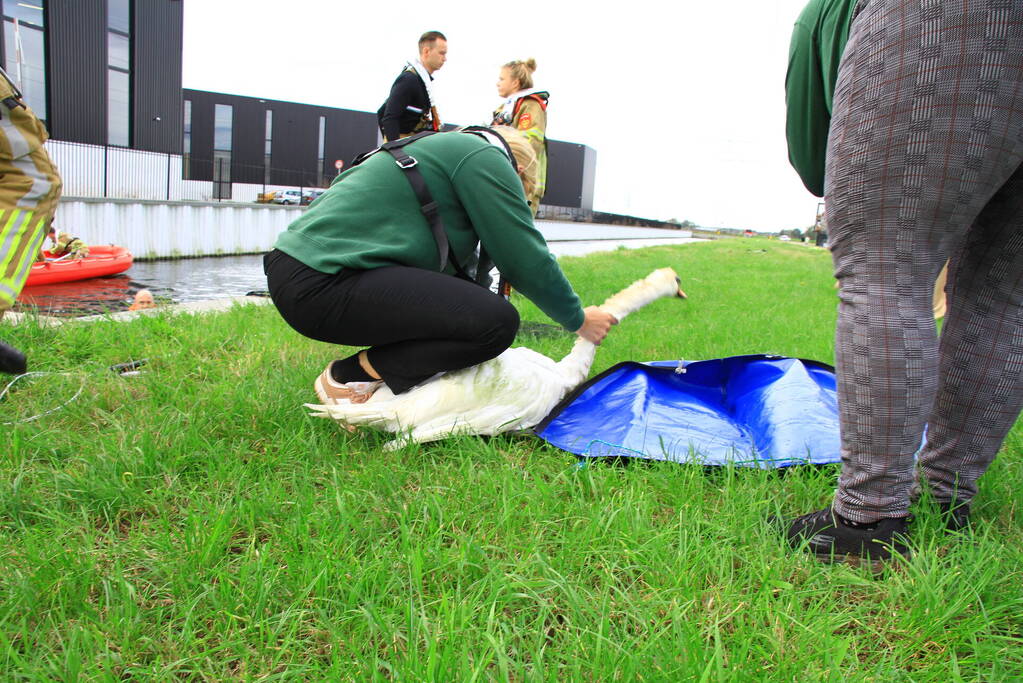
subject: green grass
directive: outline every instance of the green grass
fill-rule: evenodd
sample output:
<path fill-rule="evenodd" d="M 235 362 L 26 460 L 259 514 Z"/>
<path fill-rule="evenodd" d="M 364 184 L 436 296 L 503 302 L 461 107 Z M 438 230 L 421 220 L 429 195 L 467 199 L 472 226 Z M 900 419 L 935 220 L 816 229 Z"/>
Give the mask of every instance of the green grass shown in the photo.
<path fill-rule="evenodd" d="M 982 480 L 974 511 L 978 532 L 963 541 L 940 532 L 930 500 L 915 507 L 914 556 L 875 578 L 864 569 L 823 565 L 786 549 L 764 518 L 806 512 L 828 501 L 837 469 L 796 468 L 785 473 L 726 468 L 712 470 L 661 463 L 572 469 L 574 458 L 530 437 L 460 438 L 383 454 L 386 434 L 349 434 L 330 421 L 308 417 L 301 404 L 314 398 L 311 382 L 337 350 L 294 334 L 269 306 L 204 317 L 159 317 L 48 328 L 32 323 L 0 327 L 0 334 L 29 354 L 35 369 L 69 373 L 21 380 L 0 405 L 0 421 L 24 420 L 62 403 L 84 385 L 83 395 L 59 412 L 0 430 L 0 677 L 4 680 L 297 680 L 1006 681 L 1023 679 L 1023 538 L 1019 491 L 1023 489 L 1023 429 L 1015 427 L 1000 458 Z M 697 359 L 765 351 L 832 362 L 835 297 L 827 253 L 801 246 L 739 239 L 563 259 L 563 267 L 587 303 L 596 303 L 656 267 L 675 266 L 691 299 L 658 301 L 622 323 L 598 351 L 594 373 L 624 359 Z M 567 352 L 573 339 L 568 334 L 519 340 L 553 357 Z M 118 377 L 106 365 L 148 357 L 141 376 Z M 525 320 L 546 320 L 529 302 L 518 301 Z"/>

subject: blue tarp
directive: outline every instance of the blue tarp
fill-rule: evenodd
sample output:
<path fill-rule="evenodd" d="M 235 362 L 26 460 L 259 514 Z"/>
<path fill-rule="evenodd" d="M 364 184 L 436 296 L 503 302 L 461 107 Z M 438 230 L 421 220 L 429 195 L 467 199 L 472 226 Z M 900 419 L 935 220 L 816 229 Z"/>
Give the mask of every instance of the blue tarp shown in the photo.
<path fill-rule="evenodd" d="M 831 366 L 812 361 L 765 355 L 751 355 L 685 363 L 674 361 L 620 363 L 592 379 L 568 396 L 534 431 L 537 435 L 559 448 L 586 457 L 622 456 L 708 465 L 738 464 L 755 467 L 770 468 L 809 463 L 819 464 L 840 462 L 835 374 Z"/>

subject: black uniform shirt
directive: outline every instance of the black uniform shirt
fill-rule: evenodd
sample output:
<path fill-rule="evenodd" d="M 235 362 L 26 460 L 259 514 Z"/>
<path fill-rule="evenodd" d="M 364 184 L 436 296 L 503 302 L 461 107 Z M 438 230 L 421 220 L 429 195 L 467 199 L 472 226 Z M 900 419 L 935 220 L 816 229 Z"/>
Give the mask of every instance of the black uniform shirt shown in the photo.
<path fill-rule="evenodd" d="M 413 70 L 406 70 L 399 75 L 393 84 L 388 98 L 378 111 L 378 123 L 384 137 L 388 140 L 397 140 L 401 134 L 413 133 L 422 116 L 430 111 L 430 102 L 426 86 L 417 72 Z"/>

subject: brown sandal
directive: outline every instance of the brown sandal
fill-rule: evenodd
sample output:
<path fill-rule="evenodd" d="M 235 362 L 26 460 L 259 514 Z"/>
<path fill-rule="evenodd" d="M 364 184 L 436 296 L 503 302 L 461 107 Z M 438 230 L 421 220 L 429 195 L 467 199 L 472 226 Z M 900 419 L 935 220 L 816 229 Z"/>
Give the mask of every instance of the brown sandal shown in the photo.
<path fill-rule="evenodd" d="M 332 361 L 319 376 L 314 383 L 314 388 L 319 399 L 325 404 L 335 405 L 344 402 L 355 404 L 364 403 L 370 399 L 375 391 L 384 383 L 380 380 L 365 382 L 356 382 L 340 383 L 334 380 L 331 374 Z"/>

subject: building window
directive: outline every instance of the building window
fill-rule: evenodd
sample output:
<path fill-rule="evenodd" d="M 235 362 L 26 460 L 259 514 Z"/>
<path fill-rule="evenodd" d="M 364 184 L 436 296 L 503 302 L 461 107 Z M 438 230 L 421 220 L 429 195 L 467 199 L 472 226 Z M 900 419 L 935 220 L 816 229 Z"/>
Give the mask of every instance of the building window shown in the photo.
<path fill-rule="evenodd" d="M 318 151 L 317 164 L 317 187 L 324 187 L 324 154 L 325 132 L 325 117 L 319 116 L 319 123 Z"/>
<path fill-rule="evenodd" d="M 108 28 L 126 35 L 130 34 L 130 0 L 108 0 Z"/>
<path fill-rule="evenodd" d="M 44 28 L 44 14 L 45 0 L 3 0 L 3 9 L 5 19 L 17 19 L 22 25 L 30 24 L 39 28 Z"/>
<path fill-rule="evenodd" d="M 213 164 L 214 197 L 218 199 L 229 199 L 231 195 L 231 168 L 233 109 L 232 105 L 216 104 L 214 114 L 214 145 Z"/>
<path fill-rule="evenodd" d="M 265 133 L 264 156 L 264 184 L 270 184 L 271 168 L 272 132 L 272 110 L 267 109 L 265 113 Z"/>
<path fill-rule="evenodd" d="M 108 69 L 108 144 L 114 146 L 128 147 L 130 143 L 130 132 L 129 128 L 130 118 L 129 110 L 130 102 L 130 95 L 129 74 L 115 69 Z"/>
<path fill-rule="evenodd" d="M 130 43 L 128 37 L 118 33 L 108 32 L 108 65 L 113 68 L 126 72 L 130 71 Z"/>
<path fill-rule="evenodd" d="M 128 147 L 131 143 L 131 88 L 130 84 L 131 60 L 130 0 L 108 0 L 107 6 L 108 22 L 107 44 L 108 48 L 108 134 L 107 141 L 109 145 Z"/>
<path fill-rule="evenodd" d="M 45 123 L 47 116 L 44 25 L 45 0 L 2 0 L 5 55 L 6 70 L 22 92 L 25 101 Z"/>
<path fill-rule="evenodd" d="M 219 104 L 215 104 L 214 127 L 214 150 L 230 152 L 232 149 L 232 136 L 233 108 L 231 105 Z"/>
<path fill-rule="evenodd" d="M 191 100 L 186 99 L 182 102 L 184 106 L 183 117 L 182 175 L 185 180 L 191 177 L 190 161 L 191 147 L 191 126 L 192 104 Z"/>

